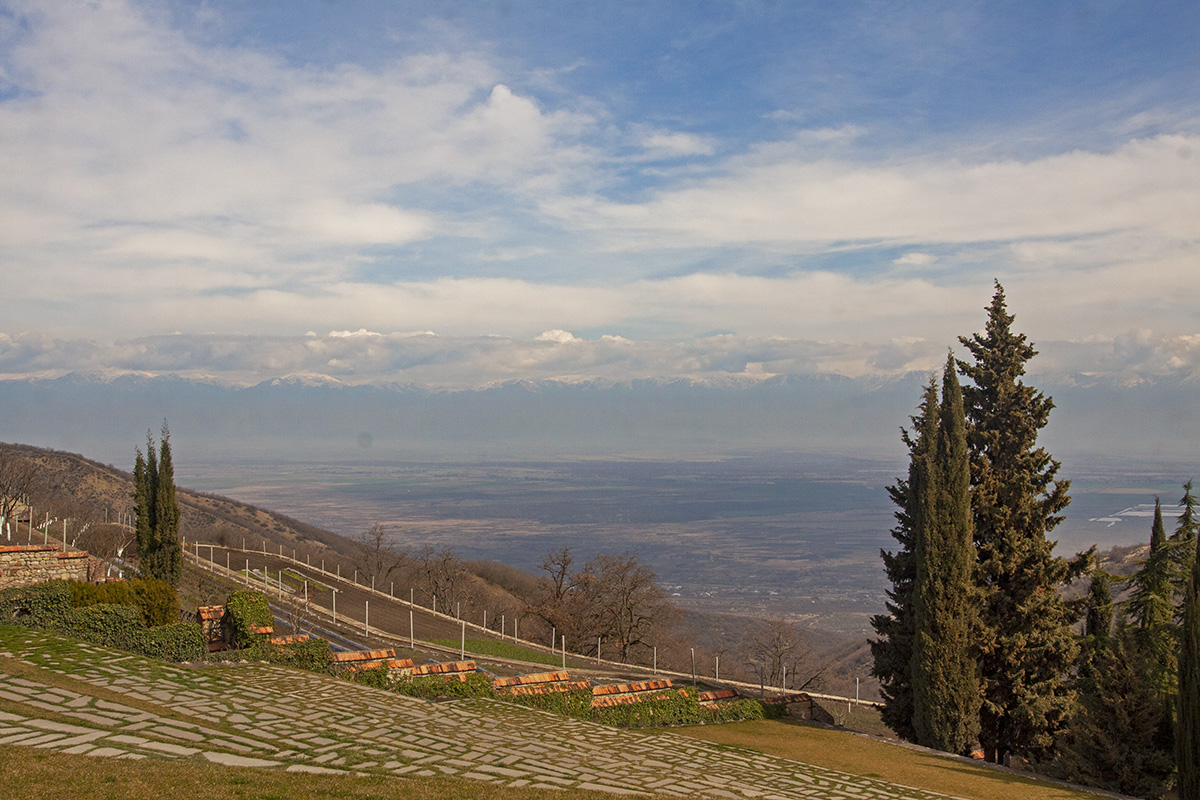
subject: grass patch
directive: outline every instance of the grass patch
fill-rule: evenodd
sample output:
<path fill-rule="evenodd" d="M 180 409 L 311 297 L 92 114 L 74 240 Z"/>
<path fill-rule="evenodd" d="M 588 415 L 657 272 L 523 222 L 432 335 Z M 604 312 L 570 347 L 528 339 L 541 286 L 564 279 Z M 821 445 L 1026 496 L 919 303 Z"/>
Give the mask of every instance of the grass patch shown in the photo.
<path fill-rule="evenodd" d="M 501 640 L 474 638 L 468 638 L 465 642 L 465 649 L 469 654 L 490 656 L 503 659 L 516 660 L 545 664 L 553 666 L 561 666 L 562 662 L 561 656 L 555 656 L 510 642 Z M 448 639 L 432 639 L 432 643 L 449 648 L 459 648 L 462 643 L 460 638 Z M 568 657 L 568 666 L 572 663 Z"/>
<path fill-rule="evenodd" d="M 126 760 L 66 754 L 16 746 L 0 747 L 0 775 L 16 778 L 5 782 L 5 797 L 11 800 L 77 800 L 84 797 L 99 800 L 161 800 L 165 793 L 191 800 L 234 800 L 245 799 L 316 800 L 326 798 L 437 800 L 563 800 L 563 791 L 529 788 L 510 788 L 479 782 L 449 779 L 288 773 L 281 770 L 227 767 L 198 760 Z M 593 800 L 612 800 L 611 794 L 573 789 L 569 796 Z"/>
<path fill-rule="evenodd" d="M 865 777 L 871 777 L 906 786 L 931 790 L 974 800 L 1009 800 L 1015 796 L 1026 800 L 1094 800 L 1098 795 L 1064 788 L 1036 780 L 847 733 L 798 722 L 765 720 L 673 730 L 678 734 L 723 745 L 736 746 Z"/>

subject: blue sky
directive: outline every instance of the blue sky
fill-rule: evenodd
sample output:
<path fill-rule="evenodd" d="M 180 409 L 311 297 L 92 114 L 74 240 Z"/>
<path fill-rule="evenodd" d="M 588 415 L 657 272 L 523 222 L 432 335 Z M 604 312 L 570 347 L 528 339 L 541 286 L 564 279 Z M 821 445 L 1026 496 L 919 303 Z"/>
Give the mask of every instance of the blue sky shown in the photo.
<path fill-rule="evenodd" d="M 1020 326 L 1040 345 L 1036 371 L 1136 379 L 1200 376 L 1200 4 L 1093 2 L 741 2 L 329 2 L 0 3 L 0 276 L 10 291 L 0 323 L 0 378 L 73 371 L 173 373 L 244 382 L 309 373 L 351 383 L 393 381 L 469 386 L 512 378 L 736 377 L 825 372 L 861 377 L 935 368 L 956 336 L 980 328 L 994 277 L 1003 281 Z"/>

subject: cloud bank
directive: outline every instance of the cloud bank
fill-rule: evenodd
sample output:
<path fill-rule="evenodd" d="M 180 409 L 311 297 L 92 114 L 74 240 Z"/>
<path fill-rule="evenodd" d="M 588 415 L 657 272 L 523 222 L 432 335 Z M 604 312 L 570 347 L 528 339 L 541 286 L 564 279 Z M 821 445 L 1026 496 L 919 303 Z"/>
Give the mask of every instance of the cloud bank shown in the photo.
<path fill-rule="evenodd" d="M 488 35 L 451 13 L 423 15 L 411 4 L 366 54 L 318 52 L 328 11 L 305 7 L 308 49 L 243 20 L 252 11 L 219 2 L 203 9 L 109 0 L 91 4 L 14 2 L 0 18 L 0 276 L 11 298 L 0 324 L 0 375 L 167 372 L 243 382 L 287 374 L 326 375 L 341 381 L 471 386 L 515 378 L 612 378 L 794 374 L 891 375 L 936 367 L 958 335 L 980 328 L 994 277 L 1002 279 L 1019 324 L 1043 349 L 1039 370 L 1131 380 L 1195 374 L 1200 243 L 1200 107 L 1195 59 L 1143 73 L 1139 65 L 1153 47 L 1131 44 L 1127 84 L 1078 89 L 1065 109 L 1050 74 L 1028 75 L 1008 89 L 1027 103 L 1014 118 L 962 101 L 983 83 L 943 97 L 943 70 L 964 68 L 964 54 L 987 52 L 990 68 L 1018 74 L 1037 37 L 999 42 L 1005 22 L 971 13 L 931 15 L 946 44 L 916 46 L 927 9 L 884 20 L 757 7 L 742 19 L 689 20 L 689 10 L 622 11 L 628 40 L 606 40 L 584 56 L 574 21 L 525 5 Z M 1063 67 L 1076 76 L 1107 68 L 1111 55 L 1073 31 Z M 641 54 L 636 21 L 649 31 L 674 30 L 668 53 Z M 778 32 L 816 30 L 803 57 Z M 740 57 L 712 63 L 707 49 L 740 44 Z M 335 20 L 367 41 L 378 24 Z M 1172 9 L 1160 19 L 1121 22 L 1167 27 L 1185 9 Z M 306 331 L 381 332 L 341 336 Z"/>

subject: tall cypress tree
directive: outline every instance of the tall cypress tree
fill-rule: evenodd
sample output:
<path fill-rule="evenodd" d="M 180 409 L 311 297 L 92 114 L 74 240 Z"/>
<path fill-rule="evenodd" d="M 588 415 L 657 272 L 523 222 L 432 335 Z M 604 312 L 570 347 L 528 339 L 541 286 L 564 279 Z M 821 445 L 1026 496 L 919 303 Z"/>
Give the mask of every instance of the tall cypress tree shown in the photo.
<path fill-rule="evenodd" d="M 892 588 L 888 590 L 887 614 L 872 617 L 872 625 L 879 637 L 870 643 L 873 659 L 872 673 L 879 679 L 883 703 L 881 714 L 883 720 L 899 737 L 915 742 L 912 673 L 913 645 L 915 630 L 913 595 L 916 572 L 914 531 L 918 512 L 914 487 L 920 485 L 919 470 L 933 444 L 924 434 L 937 414 L 938 403 L 935 383 L 931 377 L 917 416 L 912 418 L 913 432 L 901 429 L 901 436 L 910 453 L 908 476 L 887 489 L 896 508 L 894 515 L 896 524 L 890 533 L 900 546 L 896 552 L 881 551 L 885 572 Z"/>
<path fill-rule="evenodd" d="M 1057 590 L 1070 576 L 1067 561 L 1054 556 L 1045 534 L 1063 519 L 1058 514 L 1069 504 L 1068 482 L 1056 479 L 1060 464 L 1036 444 L 1038 432 L 1047 423 L 1053 400 L 1021 382 L 1026 363 L 1037 353 L 1024 335 L 1012 332 L 1013 317 L 1007 311 L 1003 289 L 997 281 L 984 333 L 960 338 L 973 360 L 959 362 L 959 370 L 971 383 L 963 388 L 972 461 L 972 506 L 978 558 L 977 580 L 982 593 L 981 720 L 980 740 L 988 760 L 1003 763 L 1012 752 L 1044 758 L 1070 715 L 1072 700 L 1068 679 L 1077 648 L 1067 607 Z"/>
<path fill-rule="evenodd" d="M 161 436 L 155 497 L 156 550 L 158 554 L 158 577 L 174 586 L 178 585 L 182 571 L 182 549 L 179 537 L 180 511 L 177 504 L 168 426 L 164 420 Z"/>
<path fill-rule="evenodd" d="M 1193 558 L 1189 584 L 1184 603 L 1180 647 L 1178 683 L 1177 718 L 1175 741 L 1179 800 L 1200 800 L 1200 559 Z M 1189 480 L 1188 495 L 1191 485 Z"/>
<path fill-rule="evenodd" d="M 972 529 L 969 462 L 962 394 L 951 356 L 943 373 L 942 399 L 936 419 L 924 422 L 922 436 L 935 441 L 937 446 L 923 449 L 915 476 L 916 517 L 914 529 L 915 579 L 913 594 L 915 633 L 913 644 L 912 675 L 914 715 L 913 726 L 918 744 L 965 755 L 974 748 L 979 732 L 979 688 L 974 643 L 978 625 L 973 573 L 975 558 Z"/>
<path fill-rule="evenodd" d="M 148 476 L 146 458 L 139 447 L 136 452 L 134 472 L 134 490 L 133 497 L 136 515 L 135 526 L 135 539 L 139 562 L 144 559 L 153 551 L 153 508 L 151 482 Z"/>
<path fill-rule="evenodd" d="M 1192 565 L 1196 558 L 1198 521 L 1197 512 L 1197 499 L 1193 493 L 1193 483 L 1190 479 L 1183 486 L 1185 493 L 1179 504 L 1184 508 L 1177 520 L 1176 529 L 1169 539 L 1171 556 L 1174 563 L 1175 579 L 1175 595 L 1181 605 L 1186 595 L 1192 572 Z"/>
<path fill-rule="evenodd" d="M 1148 557 L 1128 582 L 1131 593 L 1126 605 L 1130 617 L 1136 625 L 1136 642 L 1143 656 L 1149 679 L 1163 701 L 1173 695 L 1177 679 L 1174 582 L 1176 566 L 1172 546 L 1166 538 L 1160 500 L 1156 497 Z"/>
<path fill-rule="evenodd" d="M 182 569 L 182 550 L 178 535 L 180 514 L 175 495 L 172 459 L 169 442 L 169 431 L 164 420 L 161 447 L 157 455 L 152 434 L 147 433 L 147 451 L 144 456 L 139 448 L 136 452 L 134 475 L 134 499 L 137 511 L 136 536 L 140 569 L 145 575 L 163 580 L 173 585 L 178 585 Z"/>

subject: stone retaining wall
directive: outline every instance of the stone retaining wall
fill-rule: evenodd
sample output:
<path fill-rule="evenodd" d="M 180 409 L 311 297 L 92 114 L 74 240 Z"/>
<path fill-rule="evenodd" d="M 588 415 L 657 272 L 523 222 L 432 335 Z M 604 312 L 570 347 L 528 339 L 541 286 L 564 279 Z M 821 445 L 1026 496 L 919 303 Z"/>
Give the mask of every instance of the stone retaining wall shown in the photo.
<path fill-rule="evenodd" d="M 55 546 L 1 546 L 0 551 L 0 589 L 42 583 L 53 580 L 89 580 L 88 555 L 85 551 L 60 552 Z"/>

